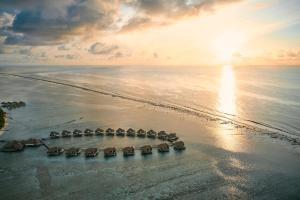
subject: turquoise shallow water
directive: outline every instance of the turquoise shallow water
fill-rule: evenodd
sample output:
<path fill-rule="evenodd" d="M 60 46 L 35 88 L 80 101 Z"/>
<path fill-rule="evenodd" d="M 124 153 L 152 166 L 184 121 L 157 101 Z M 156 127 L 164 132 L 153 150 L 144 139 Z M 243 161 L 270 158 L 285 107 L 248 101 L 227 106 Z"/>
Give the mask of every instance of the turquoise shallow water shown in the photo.
<path fill-rule="evenodd" d="M 53 67 L 30 67 L 26 68 L 2 67 L 1 72 L 20 74 L 27 76 L 53 80 L 84 87 L 114 95 L 112 96 L 69 86 L 5 75 L 0 75 L 0 83 L 1 101 L 22 100 L 27 103 L 26 107 L 8 111 L 8 123 L 0 139 L 3 140 L 47 137 L 51 130 L 95 128 L 120 127 L 126 128 L 164 130 L 177 133 L 187 146 L 186 152 L 177 153 L 171 149 L 169 153 L 162 155 L 154 150 L 152 155 L 143 158 L 138 150 L 135 157 L 125 159 L 119 151 L 116 158 L 104 159 L 102 151 L 96 159 L 86 159 L 82 156 L 70 159 L 63 157 L 47 158 L 45 148 L 27 149 L 23 153 L 9 154 L 0 153 L 0 194 L 3 199 L 75 199 L 251 199 L 299 199 L 300 163 L 297 147 L 252 130 L 237 129 L 230 124 L 224 124 L 178 111 L 160 105 L 188 106 L 194 109 L 203 109 L 218 115 L 223 115 L 232 119 L 241 118 L 254 120 L 287 130 L 289 134 L 298 135 L 299 100 L 297 68 L 276 69 L 262 68 L 255 70 L 251 68 L 227 70 L 221 67 L 217 70 L 192 68 L 188 70 L 168 68 L 164 69 L 155 68 L 117 67 Z M 158 140 L 133 138 L 84 137 L 67 139 L 51 140 L 46 142 L 49 146 L 60 145 L 66 147 L 77 146 L 82 148 L 115 146 L 119 148 L 129 145 L 140 146 L 146 144 L 158 144 Z M 227 87 L 220 89 L 220 82 L 225 79 Z M 143 100 L 157 102 L 156 107 Z M 234 73 L 234 85 L 231 79 Z"/>

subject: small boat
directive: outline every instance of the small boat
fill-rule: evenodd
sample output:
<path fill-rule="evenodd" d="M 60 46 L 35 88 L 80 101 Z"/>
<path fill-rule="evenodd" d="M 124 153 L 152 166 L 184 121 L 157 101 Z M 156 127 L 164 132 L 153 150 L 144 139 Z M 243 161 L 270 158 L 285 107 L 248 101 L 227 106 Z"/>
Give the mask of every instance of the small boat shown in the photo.
<path fill-rule="evenodd" d="M 84 134 L 84 136 L 93 136 L 93 131 L 90 129 L 85 129 Z"/>
<path fill-rule="evenodd" d="M 65 150 L 61 147 L 50 147 L 47 151 L 47 155 L 50 156 L 57 156 L 63 153 L 64 151 Z"/>
<path fill-rule="evenodd" d="M 56 139 L 60 137 L 60 134 L 58 132 L 52 131 L 50 133 L 50 138 L 52 139 Z"/>
<path fill-rule="evenodd" d="M 183 141 L 177 141 L 173 143 L 174 147 L 174 150 L 180 151 L 181 150 L 185 150 L 186 148 Z"/>
<path fill-rule="evenodd" d="M 135 154 L 134 147 L 130 146 L 131 147 L 126 147 L 122 149 L 124 157 L 125 156 L 133 156 Z"/>
<path fill-rule="evenodd" d="M 140 137 L 145 137 L 146 136 L 146 132 L 142 129 L 139 129 L 137 132 L 137 136 Z"/>
<path fill-rule="evenodd" d="M 160 153 L 169 152 L 169 145 L 166 143 L 162 143 L 157 146 L 158 150 Z"/>
<path fill-rule="evenodd" d="M 126 135 L 130 137 L 135 137 L 135 130 L 131 128 L 130 127 L 127 131 L 127 134 Z"/>
<path fill-rule="evenodd" d="M 110 128 L 109 127 L 106 131 L 106 135 L 109 136 L 114 136 L 114 129 Z"/>
<path fill-rule="evenodd" d="M 75 129 L 73 132 L 73 136 L 76 137 L 81 137 L 83 135 L 81 130 Z"/>
<path fill-rule="evenodd" d="M 12 141 L 10 141 L 5 144 L 1 150 L 3 152 L 16 152 L 24 150 L 25 146 L 22 142 L 14 140 Z"/>
<path fill-rule="evenodd" d="M 29 138 L 31 139 L 23 140 L 22 142 L 25 146 L 30 147 L 38 147 L 42 145 L 42 144 L 41 140 L 33 138 Z"/>
<path fill-rule="evenodd" d="M 167 140 L 168 138 L 168 136 L 166 132 L 165 131 L 161 131 L 159 132 L 158 133 L 158 138 L 162 140 Z"/>
<path fill-rule="evenodd" d="M 67 130 L 63 130 L 61 134 L 62 137 L 64 138 L 71 137 L 71 132 Z"/>
<path fill-rule="evenodd" d="M 142 155 L 152 154 L 152 147 L 150 145 L 146 145 L 141 147 L 141 151 Z"/>
<path fill-rule="evenodd" d="M 177 138 L 176 133 L 170 133 L 168 136 L 168 141 L 171 142 L 176 142 L 174 141 L 178 140 L 178 136 Z"/>
<path fill-rule="evenodd" d="M 147 132 L 147 137 L 150 138 L 156 138 L 157 133 L 153 130 L 152 129 Z"/>
<path fill-rule="evenodd" d="M 95 131 L 95 135 L 99 136 L 103 136 L 104 134 L 104 130 L 100 128 L 97 128 Z"/>
<path fill-rule="evenodd" d="M 72 147 L 70 148 L 65 150 L 65 155 L 68 157 L 72 157 L 80 155 L 81 151 L 81 149 L 79 148 Z"/>
<path fill-rule="evenodd" d="M 99 152 L 97 148 L 87 148 L 85 151 L 85 157 L 96 157 L 97 156 Z"/>
<path fill-rule="evenodd" d="M 116 135 L 119 136 L 125 136 L 125 130 L 121 128 L 118 128 L 116 131 Z"/>
<path fill-rule="evenodd" d="M 116 156 L 116 148 L 114 147 L 107 147 L 109 148 L 105 148 L 104 151 L 104 155 L 105 157 L 109 157 Z"/>

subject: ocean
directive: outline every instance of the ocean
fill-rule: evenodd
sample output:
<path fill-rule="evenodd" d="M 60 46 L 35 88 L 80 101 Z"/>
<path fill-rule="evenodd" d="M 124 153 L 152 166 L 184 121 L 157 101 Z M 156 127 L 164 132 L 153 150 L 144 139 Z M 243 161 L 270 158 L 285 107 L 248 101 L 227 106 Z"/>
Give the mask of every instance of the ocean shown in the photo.
<path fill-rule="evenodd" d="M 23 153 L 0 153 L 0 192 L 2 199 L 17 199 L 26 197 L 30 199 L 217 199 L 299 199 L 300 177 L 299 145 L 291 142 L 300 138 L 300 67 L 238 67 L 226 65 L 213 67 L 191 66 L 58 66 L 0 66 L 0 101 L 25 101 L 27 106 L 7 111 L 7 123 L 0 136 L 1 146 L 6 140 L 34 138 L 48 138 L 50 131 L 58 131 L 91 128 L 128 128 L 175 132 L 188 148 L 184 151 L 178 153 L 171 148 L 170 153 L 160 154 L 154 149 L 152 155 L 142 156 L 138 150 L 134 157 L 124 158 L 120 150 L 125 146 L 158 145 L 160 140 L 123 137 L 98 137 L 68 138 L 44 141 L 48 146 L 77 147 L 85 148 L 92 147 L 102 148 L 113 146 L 119 149 L 115 158 L 105 159 L 102 151 L 95 159 L 86 159 L 83 155 L 69 159 L 62 156 L 48 158 L 44 147 L 26 149 Z"/>

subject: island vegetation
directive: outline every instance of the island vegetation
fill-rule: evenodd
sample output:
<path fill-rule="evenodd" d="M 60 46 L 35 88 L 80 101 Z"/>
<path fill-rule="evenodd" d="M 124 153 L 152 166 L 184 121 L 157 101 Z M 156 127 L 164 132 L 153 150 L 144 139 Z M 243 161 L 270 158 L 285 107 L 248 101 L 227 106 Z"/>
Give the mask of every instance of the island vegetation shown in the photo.
<path fill-rule="evenodd" d="M 0 110 L 0 130 L 4 127 L 5 121 L 5 113 L 2 109 L 1 107 Z"/>

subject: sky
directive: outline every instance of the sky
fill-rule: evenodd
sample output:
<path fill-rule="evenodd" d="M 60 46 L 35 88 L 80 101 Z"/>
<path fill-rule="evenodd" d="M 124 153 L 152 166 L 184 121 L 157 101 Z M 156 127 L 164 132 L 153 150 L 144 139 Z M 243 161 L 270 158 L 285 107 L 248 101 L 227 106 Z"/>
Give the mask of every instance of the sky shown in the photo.
<path fill-rule="evenodd" d="M 239 66 L 248 65 L 300 65 L 300 0 L 294 0 L 155 0 L 25 0 L 0 0 L 0 65 L 29 65 L 34 64 L 57 65 L 194 65 L 201 66 L 230 64 Z"/>

